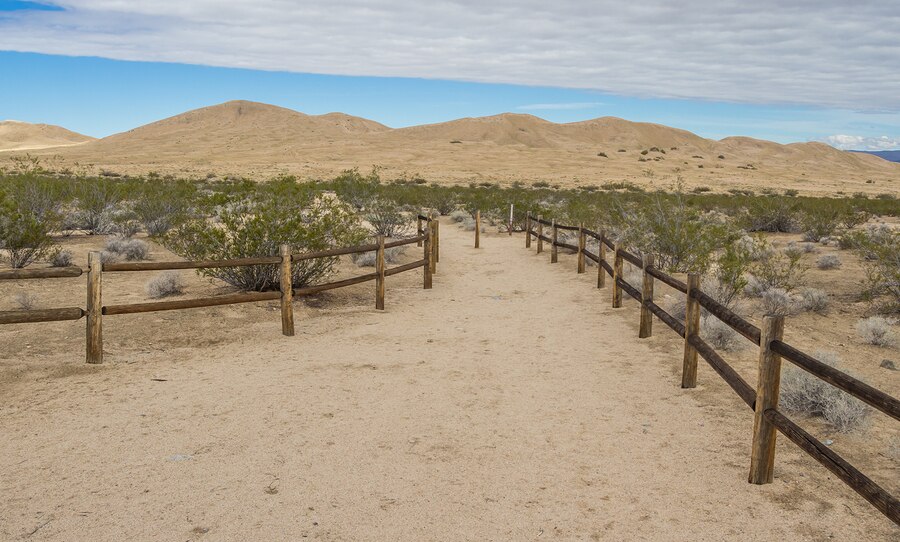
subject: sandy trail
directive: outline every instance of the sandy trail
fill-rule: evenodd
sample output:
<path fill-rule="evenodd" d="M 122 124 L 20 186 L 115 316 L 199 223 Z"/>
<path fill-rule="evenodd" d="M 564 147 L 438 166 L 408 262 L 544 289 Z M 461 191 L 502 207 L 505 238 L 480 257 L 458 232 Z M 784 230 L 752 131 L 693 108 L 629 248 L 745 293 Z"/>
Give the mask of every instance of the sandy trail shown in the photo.
<path fill-rule="evenodd" d="M 521 246 L 522 237 L 485 236 L 482 250 L 471 249 L 471 235 L 448 225 L 442 231 L 442 259 L 433 291 L 421 290 L 418 272 L 388 279 L 387 310 L 381 314 L 367 307 L 299 321 L 297 337 L 280 337 L 274 320 L 258 331 L 256 340 L 145 356 L 136 363 L 113 363 L 12 390 L 2 401 L 0 456 L 0 538 L 7 540 L 297 540 L 305 537 L 326 540 L 822 540 L 882 540 L 898 537 L 891 523 L 814 467 L 782 454 L 775 485 L 759 487 L 746 484 L 751 417 L 734 396 L 716 394 L 717 404 L 702 406 L 693 391 L 681 391 L 673 371 L 681 355 L 636 338 L 634 304 L 618 311 L 608 308 L 608 292 L 594 289 L 595 274 L 575 275 L 569 256 L 554 266 Z"/>

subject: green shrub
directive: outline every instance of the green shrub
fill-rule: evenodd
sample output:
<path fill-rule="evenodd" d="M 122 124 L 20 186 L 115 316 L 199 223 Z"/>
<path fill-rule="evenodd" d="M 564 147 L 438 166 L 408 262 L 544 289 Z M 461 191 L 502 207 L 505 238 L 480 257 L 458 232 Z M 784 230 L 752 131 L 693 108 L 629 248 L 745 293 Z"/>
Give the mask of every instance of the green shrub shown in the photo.
<path fill-rule="evenodd" d="M 0 247 L 4 252 L 4 258 L 14 268 L 23 268 L 49 254 L 54 244 L 50 232 L 51 225 L 29 213 L 24 213 L 7 205 L 4 210 L 3 202 L 0 202 Z"/>

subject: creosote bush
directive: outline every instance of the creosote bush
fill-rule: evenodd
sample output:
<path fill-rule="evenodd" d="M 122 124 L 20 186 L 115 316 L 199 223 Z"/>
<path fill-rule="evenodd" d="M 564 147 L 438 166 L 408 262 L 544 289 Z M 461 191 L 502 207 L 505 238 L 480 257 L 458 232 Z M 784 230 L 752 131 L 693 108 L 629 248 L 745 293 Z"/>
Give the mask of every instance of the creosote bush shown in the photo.
<path fill-rule="evenodd" d="M 395 238 L 404 236 L 410 233 L 414 228 L 412 224 L 414 217 L 407 213 L 403 212 L 395 202 L 379 198 L 376 198 L 367 204 L 364 217 L 376 234 L 388 237 Z"/>
<path fill-rule="evenodd" d="M 183 294 L 184 283 L 179 273 L 175 271 L 167 271 L 160 274 L 147 283 L 147 293 L 150 298 L 156 299 L 179 295 Z"/>
<path fill-rule="evenodd" d="M 841 432 L 846 432 L 863 427 L 871 411 L 869 407 L 854 397 L 801 369 L 787 365 L 781 375 L 779 407 L 790 413 L 796 413 L 822 418 L 828 425 Z M 840 362 L 835 354 L 828 352 L 814 352 L 813 357 L 834 368 L 839 368 Z"/>

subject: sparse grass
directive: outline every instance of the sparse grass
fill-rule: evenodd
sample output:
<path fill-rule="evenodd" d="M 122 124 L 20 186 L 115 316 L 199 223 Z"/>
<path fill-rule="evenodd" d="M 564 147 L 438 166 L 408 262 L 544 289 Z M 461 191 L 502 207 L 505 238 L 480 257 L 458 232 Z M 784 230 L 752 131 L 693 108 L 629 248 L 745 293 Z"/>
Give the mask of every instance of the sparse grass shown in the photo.
<path fill-rule="evenodd" d="M 19 292 L 13 296 L 13 300 L 19 310 L 27 311 L 35 309 L 38 303 L 38 299 L 36 295 L 28 292 Z"/>
<path fill-rule="evenodd" d="M 158 275 L 149 282 L 146 287 L 148 296 L 153 299 L 157 299 L 179 295 L 183 294 L 184 284 L 180 274 L 175 271 L 167 271 Z"/>

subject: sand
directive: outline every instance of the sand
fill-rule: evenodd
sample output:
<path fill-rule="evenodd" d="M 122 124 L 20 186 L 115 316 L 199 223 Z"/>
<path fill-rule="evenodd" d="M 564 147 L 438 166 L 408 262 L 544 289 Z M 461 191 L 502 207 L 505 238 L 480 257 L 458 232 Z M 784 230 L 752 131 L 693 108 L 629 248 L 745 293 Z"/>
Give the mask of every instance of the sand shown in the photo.
<path fill-rule="evenodd" d="M 273 304 L 107 318 L 107 364 L 83 365 L 79 324 L 46 324 L 42 331 L 69 335 L 68 349 L 47 349 L 58 342 L 16 325 L 0 331 L 0 342 L 20 347 L 22 356 L 0 358 L 0 504 L 0 538 L 7 540 L 523 540 L 899 540 L 897 527 L 787 442 L 779 443 L 775 484 L 747 485 L 751 412 L 703 365 L 697 390 L 679 389 L 680 342 L 657 321 L 657 337 L 638 341 L 635 303 L 618 310 L 609 309 L 608 291 L 595 290 L 595 274 L 575 275 L 573 257 L 564 254 L 556 266 L 522 246 L 522 236 L 484 235 L 480 251 L 471 248 L 471 235 L 446 224 L 442 231 L 442 256 L 433 291 L 422 290 L 419 272 L 388 278 L 386 312 L 374 311 L 370 283 L 297 304 L 297 336 L 283 338 Z"/>
<path fill-rule="evenodd" d="M 605 117 L 579 122 L 558 124 L 530 115 L 508 113 L 486 117 L 460 119 L 436 124 L 393 129 L 370 120 L 345 114 L 308 115 L 276 106 L 246 101 L 235 101 L 194 110 L 82 145 L 35 150 L 49 169 L 114 174 L 146 175 L 151 172 L 188 178 L 243 176 L 262 181 L 284 173 L 304 179 L 326 179 L 355 167 L 366 173 L 378 165 L 384 179 L 420 177 L 440 184 L 547 182 L 564 187 L 598 186 L 608 182 L 628 181 L 648 189 L 671 189 L 679 178 L 688 190 L 701 187 L 717 192 L 739 189 L 784 191 L 791 188 L 808 195 L 900 194 L 900 165 L 866 154 L 843 152 L 822 143 L 781 144 L 744 137 L 731 137 L 716 141 L 677 128 Z M 0 152 L 0 167 L 21 152 Z"/>

